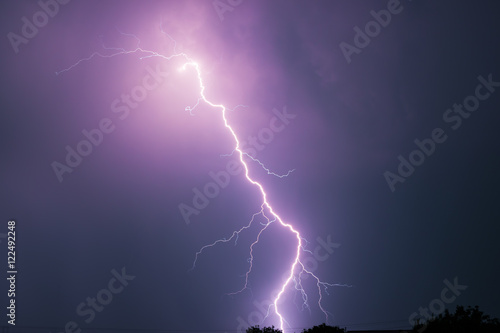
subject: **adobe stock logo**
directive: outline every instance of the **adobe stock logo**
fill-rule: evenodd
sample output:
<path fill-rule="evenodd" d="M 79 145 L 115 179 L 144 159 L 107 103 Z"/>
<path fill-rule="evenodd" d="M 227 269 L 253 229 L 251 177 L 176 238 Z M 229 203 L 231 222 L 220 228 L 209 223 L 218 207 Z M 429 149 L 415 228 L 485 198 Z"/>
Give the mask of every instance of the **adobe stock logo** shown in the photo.
<path fill-rule="evenodd" d="M 25 15 L 21 19 L 22 23 L 21 30 L 21 35 L 11 32 L 6 35 L 15 53 L 19 53 L 19 46 L 22 44 L 28 44 L 29 41 L 38 35 L 39 29 L 45 27 L 48 23 L 50 19 L 55 17 L 58 13 L 61 5 L 64 5 L 70 2 L 70 0 L 41 0 L 37 3 L 42 10 L 35 12 L 30 21 Z"/>
<path fill-rule="evenodd" d="M 244 0 L 213 0 L 212 4 L 221 22 L 224 20 L 224 13 L 229 12 L 227 11 L 231 12 L 235 9 L 234 8 L 242 4 Z"/>
<path fill-rule="evenodd" d="M 438 144 L 444 143 L 448 137 L 444 129 L 437 127 L 431 131 L 430 137 L 422 140 L 417 139 L 413 140 L 417 148 L 410 152 L 407 158 L 400 155 L 398 157 L 399 164 L 397 168 L 397 174 L 386 170 L 383 174 L 391 192 L 395 192 L 397 184 L 405 182 L 415 171 L 417 167 L 422 165 L 437 149 Z M 454 103 L 452 108 L 449 108 L 443 112 L 442 120 L 449 125 L 454 132 L 460 128 L 464 119 L 468 119 L 475 111 L 479 109 L 481 102 L 487 100 L 491 95 L 500 85 L 500 81 L 493 81 L 491 72 L 486 78 L 481 75 L 476 78 L 479 82 L 475 88 L 474 93 L 464 98 L 462 104 Z"/>

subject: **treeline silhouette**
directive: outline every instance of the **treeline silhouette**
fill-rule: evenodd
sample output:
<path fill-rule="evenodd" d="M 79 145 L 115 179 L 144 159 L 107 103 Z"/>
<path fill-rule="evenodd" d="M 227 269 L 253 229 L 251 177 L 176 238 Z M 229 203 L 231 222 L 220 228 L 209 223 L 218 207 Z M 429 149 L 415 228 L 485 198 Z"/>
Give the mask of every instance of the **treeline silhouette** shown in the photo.
<path fill-rule="evenodd" d="M 337 326 L 329 326 L 324 323 L 318 326 L 314 326 L 313 328 L 305 329 L 301 332 L 304 333 L 342 333 L 347 332 L 343 329 Z M 273 326 L 260 328 L 259 325 L 258 325 L 250 327 L 246 331 L 246 333 L 281 333 L 283 332 L 279 329 L 278 329 Z"/>
<path fill-rule="evenodd" d="M 479 310 L 478 306 L 465 308 L 462 306 L 457 306 L 455 313 L 451 314 L 447 309 L 443 313 L 423 323 L 418 322 L 413 328 L 413 332 L 422 333 L 424 332 L 429 333 L 439 332 L 446 333 L 466 333 L 470 332 L 487 333 L 500 333 L 500 322 L 498 318 L 492 318 Z"/>
<path fill-rule="evenodd" d="M 437 316 L 433 316 L 424 322 L 417 321 L 413 328 L 405 332 L 412 333 L 500 333 L 500 322 L 498 318 L 492 318 L 479 310 L 478 306 L 465 308 L 462 306 L 457 306 L 455 313 L 451 313 L 447 310 Z M 345 329 L 337 326 L 331 326 L 324 324 L 307 329 L 303 329 L 301 333 L 343 333 L 350 332 Z M 245 333 L 284 333 L 279 329 L 273 326 L 261 328 L 257 325 L 248 328 Z M 369 331 L 373 333 L 378 331 Z"/>
<path fill-rule="evenodd" d="M 384 330 L 349 330 L 335 326 L 331 326 L 323 324 L 306 329 L 299 328 L 293 329 L 287 329 L 287 333 L 291 332 L 300 333 L 400 333 L 500 333 L 500 320 L 484 314 L 477 306 L 464 308 L 463 306 L 458 306 L 453 314 L 446 310 L 442 314 L 435 316 L 424 322 L 416 322 L 415 326 L 411 329 L 405 330 L 400 329 Z M 240 330 L 234 329 L 170 329 L 140 328 L 119 328 L 87 327 L 81 332 L 110 333 L 127 332 L 174 333 L 236 333 Z M 62 327 L 30 326 L 12 326 L 0 326 L 0 333 L 28 333 L 71 332 Z M 254 326 L 247 328 L 246 333 L 282 333 L 282 331 L 274 327 L 265 327 Z M 379 322 L 373 324 L 396 323 L 394 322 Z M 363 326 L 370 324 L 365 322 Z"/>
<path fill-rule="evenodd" d="M 318 326 L 315 326 L 306 330 L 303 330 L 303 333 L 318 333 L 322 332 L 327 333 L 342 333 L 346 330 L 336 326 L 327 326 L 326 324 L 322 324 Z"/>

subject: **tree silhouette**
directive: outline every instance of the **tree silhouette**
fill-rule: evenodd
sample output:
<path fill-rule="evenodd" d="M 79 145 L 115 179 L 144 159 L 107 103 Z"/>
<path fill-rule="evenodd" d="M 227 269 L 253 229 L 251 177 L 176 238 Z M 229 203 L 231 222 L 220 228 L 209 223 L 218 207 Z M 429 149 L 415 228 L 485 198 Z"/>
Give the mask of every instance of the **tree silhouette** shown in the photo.
<path fill-rule="evenodd" d="M 329 326 L 324 323 L 318 326 L 315 326 L 306 330 L 305 328 L 302 332 L 303 333 L 345 333 L 345 330 L 340 328 L 336 326 L 335 327 Z M 246 333 L 284 333 L 279 329 L 275 328 L 274 326 L 270 327 L 263 327 L 262 329 L 257 325 L 247 328 Z"/>
<path fill-rule="evenodd" d="M 270 327 L 264 327 L 261 329 L 258 324 L 257 326 L 252 326 L 248 328 L 247 327 L 246 333 L 284 333 L 279 329 L 275 328 L 274 326 Z"/>
<path fill-rule="evenodd" d="M 315 326 L 306 330 L 305 328 L 302 332 L 303 333 L 344 333 L 346 329 L 343 329 L 337 326 L 329 326 L 324 323 L 318 326 Z"/>
<path fill-rule="evenodd" d="M 472 307 L 469 306 L 466 310 L 463 306 L 457 306 L 455 313 L 451 315 L 448 310 L 436 317 L 432 318 L 425 323 L 421 324 L 419 322 L 413 327 L 414 332 L 421 333 L 425 331 L 425 333 L 433 333 L 437 332 L 444 333 L 467 333 L 471 332 L 478 333 L 496 333 L 500 332 L 500 321 L 496 318 L 492 319 L 479 310 L 478 306 Z"/>

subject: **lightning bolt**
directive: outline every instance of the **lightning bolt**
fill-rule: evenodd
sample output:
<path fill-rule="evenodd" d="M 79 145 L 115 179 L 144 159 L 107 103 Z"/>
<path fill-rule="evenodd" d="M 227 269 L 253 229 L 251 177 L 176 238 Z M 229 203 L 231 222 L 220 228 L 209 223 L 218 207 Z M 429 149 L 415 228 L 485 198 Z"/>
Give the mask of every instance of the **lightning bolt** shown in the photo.
<path fill-rule="evenodd" d="M 262 234 L 271 224 L 277 222 L 296 239 L 296 248 L 292 263 L 290 264 L 286 280 L 282 284 L 276 297 L 269 306 L 266 319 L 270 313 L 271 307 L 279 318 L 280 328 L 284 332 L 286 320 L 280 311 L 279 303 L 289 285 L 294 284 L 294 289 L 300 292 L 304 308 L 310 309 L 308 302 L 308 297 L 302 285 L 302 276 L 306 274 L 312 277 L 316 282 L 319 297 L 318 306 L 325 316 L 328 323 L 329 313 L 322 307 L 323 291 L 327 293 L 328 287 L 344 286 L 351 287 L 344 284 L 332 284 L 323 282 L 312 272 L 306 269 L 301 259 L 301 253 L 309 252 L 303 244 L 307 242 L 293 226 L 282 219 L 269 202 L 267 194 L 262 184 L 250 177 L 250 169 L 245 157 L 256 163 L 269 174 L 282 178 L 287 176 L 295 170 L 289 170 L 286 174 L 280 175 L 271 171 L 259 160 L 242 151 L 238 137 L 227 118 L 227 112 L 232 110 L 223 105 L 212 102 L 205 95 L 206 88 L 203 82 L 201 70 L 199 64 L 183 52 L 177 52 L 177 42 L 167 33 L 163 29 L 162 25 L 160 25 L 161 32 L 170 39 L 173 44 L 173 53 L 168 56 L 141 47 L 139 38 L 132 34 L 128 34 L 118 31 L 122 35 L 131 37 L 137 40 L 136 49 L 128 50 L 121 48 L 114 48 L 105 46 L 101 38 L 103 49 L 115 52 L 107 55 L 96 51 L 89 56 L 81 59 L 67 68 L 55 73 L 59 75 L 73 69 L 82 63 L 97 57 L 106 58 L 112 58 L 120 55 L 137 54 L 143 55 L 138 59 L 144 59 L 152 57 L 158 57 L 168 61 L 181 56 L 186 62 L 178 69 L 185 72 L 189 66 L 195 71 L 199 87 L 199 96 L 194 106 L 188 106 L 184 109 L 191 114 L 200 104 L 204 103 L 215 109 L 219 109 L 225 127 L 232 137 L 235 145 L 232 154 L 236 153 L 240 162 L 243 167 L 246 180 L 256 188 L 260 194 L 262 203 L 259 211 L 253 215 L 248 224 L 233 232 L 229 238 L 223 238 L 202 247 L 196 254 L 191 270 L 195 268 L 200 255 L 206 250 L 221 243 L 226 243 L 234 240 L 236 244 L 241 233 L 252 226 L 258 216 L 264 217 L 267 222 L 261 224 L 261 228 L 254 242 L 249 247 L 249 267 L 245 275 L 245 283 L 241 289 L 228 295 L 238 294 L 248 288 L 249 277 L 252 271 L 253 263 L 253 248 L 257 245 Z"/>

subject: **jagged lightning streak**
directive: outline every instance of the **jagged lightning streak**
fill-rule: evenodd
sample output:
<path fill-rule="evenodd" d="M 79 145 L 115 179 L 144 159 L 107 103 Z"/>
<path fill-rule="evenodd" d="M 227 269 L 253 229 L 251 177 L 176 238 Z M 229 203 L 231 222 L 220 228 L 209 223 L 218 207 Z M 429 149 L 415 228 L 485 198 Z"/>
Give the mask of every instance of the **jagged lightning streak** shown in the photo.
<path fill-rule="evenodd" d="M 295 235 L 297 242 L 296 253 L 287 278 L 281 287 L 279 292 L 272 305 L 273 305 L 280 322 L 280 329 L 284 332 L 284 324 L 286 321 L 280 312 L 278 307 L 278 303 L 285 291 L 287 287 L 294 278 L 296 268 L 299 267 L 298 282 L 295 280 L 295 288 L 301 292 L 304 306 L 309 308 L 307 295 L 303 289 L 300 276 L 305 272 L 315 279 L 319 295 L 318 306 L 325 315 L 328 322 L 328 313 L 323 307 L 321 303 L 323 297 L 322 286 L 327 293 L 327 287 L 340 286 L 347 286 L 349 285 L 332 284 L 323 282 L 312 272 L 306 269 L 304 265 L 300 260 L 301 251 L 304 251 L 303 240 L 300 234 L 291 224 L 285 223 L 279 215 L 274 210 L 267 198 L 267 194 L 262 184 L 250 177 L 248 164 L 244 161 L 244 156 L 248 157 L 253 161 L 258 163 L 268 173 L 280 177 L 288 176 L 293 170 L 284 175 L 277 175 L 264 166 L 262 162 L 257 159 L 250 156 L 241 150 L 239 141 L 234 129 L 230 126 L 226 116 L 227 108 L 221 104 L 216 104 L 208 100 L 205 95 L 205 90 L 199 66 L 196 62 L 188 62 L 182 67 L 183 71 L 189 65 L 195 67 L 200 87 L 200 96 L 194 108 L 189 107 L 185 109 L 191 111 L 202 101 L 215 108 L 220 108 L 225 126 L 231 134 L 236 145 L 234 150 L 239 156 L 239 161 L 244 166 L 246 180 L 256 186 L 261 194 L 262 199 L 262 203 L 260 212 L 253 215 L 250 223 L 232 234 L 231 238 L 218 240 L 211 244 L 202 247 L 196 254 L 192 269 L 194 269 L 197 260 L 200 254 L 206 249 L 222 242 L 227 242 L 241 233 L 244 229 L 248 229 L 251 225 L 256 215 L 261 214 L 266 218 L 268 222 L 259 232 L 256 239 L 250 246 L 250 253 L 249 268 L 245 275 L 245 283 L 242 289 L 232 294 L 239 293 L 248 287 L 248 279 L 253 266 L 253 248 L 259 241 L 261 235 L 271 223 L 277 221 L 284 227 Z M 272 216 L 272 220 L 265 215 L 264 208 L 266 208 Z"/>
<path fill-rule="evenodd" d="M 328 313 L 323 307 L 321 302 L 323 297 L 322 288 L 327 292 L 327 287 L 348 285 L 332 284 L 323 282 L 312 272 L 306 269 L 301 260 L 301 252 L 311 252 L 305 249 L 304 240 L 300 234 L 292 225 L 283 221 L 281 217 L 277 214 L 268 200 L 267 194 L 262 184 L 252 178 L 248 164 L 245 160 L 245 156 L 260 165 L 267 173 L 281 178 L 289 175 L 293 170 L 289 171 L 282 176 L 271 171 L 259 160 L 247 154 L 241 149 L 240 142 L 236 133 L 229 123 L 227 115 L 228 108 L 221 104 L 213 103 L 206 97 L 202 74 L 199 64 L 189 57 L 186 53 L 177 51 L 176 42 L 169 34 L 165 33 L 161 26 L 161 30 L 173 43 L 173 55 L 166 56 L 150 50 L 144 49 L 140 46 L 140 40 L 137 36 L 120 32 L 123 35 L 135 38 L 137 42 L 136 48 L 132 50 L 106 47 L 103 42 L 103 49 L 116 51 L 111 54 L 92 53 L 89 57 L 81 59 L 71 66 L 55 73 L 58 75 L 68 71 L 85 61 L 89 61 L 95 57 L 110 58 L 117 56 L 138 53 L 143 55 L 138 59 L 143 59 L 151 57 L 159 57 L 168 61 L 177 57 L 182 57 L 187 61 L 178 69 L 183 72 L 189 67 L 194 68 L 200 89 L 198 98 L 194 106 L 188 106 L 184 109 L 191 114 L 193 110 L 203 103 L 220 110 L 224 125 L 231 135 L 235 144 L 232 154 L 237 153 L 240 164 L 244 167 L 246 180 L 257 188 L 262 198 L 261 210 L 253 215 L 249 223 L 238 230 L 233 232 L 230 238 L 223 238 L 202 247 L 196 254 L 191 270 L 195 268 L 196 263 L 203 251 L 218 244 L 234 240 L 236 245 L 240 233 L 251 227 L 256 217 L 262 215 L 268 223 L 261 223 L 262 227 L 258 233 L 256 239 L 250 246 L 249 268 L 245 274 L 245 284 L 240 290 L 229 294 L 237 294 L 248 288 L 248 281 L 253 265 L 253 248 L 259 241 L 261 234 L 273 223 L 277 221 L 281 226 L 289 231 L 296 239 L 296 250 L 286 279 L 281 286 L 278 294 L 268 309 L 267 317 L 272 306 L 279 319 L 280 329 L 284 332 L 284 326 L 287 322 L 279 309 L 278 303 L 293 280 L 295 289 L 301 293 L 304 308 L 309 308 L 307 295 L 302 286 L 302 274 L 308 274 L 315 279 L 319 295 L 318 306 L 325 315 L 328 323 Z"/>

